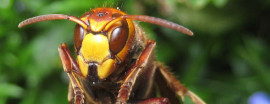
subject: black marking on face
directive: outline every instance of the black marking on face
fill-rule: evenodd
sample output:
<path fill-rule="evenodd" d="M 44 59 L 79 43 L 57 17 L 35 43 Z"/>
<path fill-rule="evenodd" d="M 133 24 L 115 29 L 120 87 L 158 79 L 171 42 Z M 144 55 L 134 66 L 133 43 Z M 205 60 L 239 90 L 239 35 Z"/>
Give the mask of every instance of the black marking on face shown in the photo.
<path fill-rule="evenodd" d="M 99 79 L 97 71 L 97 64 L 95 63 L 89 63 L 88 72 L 87 78 L 89 82 L 93 82 L 89 84 L 93 84 L 93 85 L 98 83 Z"/>

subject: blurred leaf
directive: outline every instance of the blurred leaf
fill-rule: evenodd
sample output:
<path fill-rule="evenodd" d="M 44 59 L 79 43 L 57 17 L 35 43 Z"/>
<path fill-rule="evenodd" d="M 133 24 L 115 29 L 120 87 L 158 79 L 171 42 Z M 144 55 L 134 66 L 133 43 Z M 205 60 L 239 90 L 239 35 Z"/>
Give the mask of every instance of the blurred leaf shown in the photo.
<path fill-rule="evenodd" d="M 12 0 L 2 0 L 0 5 L 0 9 L 5 9 L 11 6 Z"/>
<path fill-rule="evenodd" d="M 226 5 L 228 1 L 229 0 L 212 0 L 214 5 L 217 7 L 221 8 L 222 7 Z"/>
<path fill-rule="evenodd" d="M 1 88 L 0 93 L 0 97 L 6 96 L 7 97 L 14 97 L 18 98 L 22 96 L 23 92 L 23 89 L 20 87 L 16 85 L 8 83 L 1 83 L 0 86 L 0 90 Z"/>
<path fill-rule="evenodd" d="M 187 0 L 187 1 L 192 7 L 196 9 L 200 9 L 204 7 L 208 4 L 209 0 Z"/>
<path fill-rule="evenodd" d="M 244 46 L 240 47 L 236 47 L 238 48 L 236 49 L 240 57 L 248 63 L 253 71 L 256 73 L 261 80 L 260 81 L 266 86 L 270 86 L 270 78 L 268 77 L 270 72 L 267 69 L 268 66 L 265 66 L 264 61 L 263 63 L 262 58 L 263 56 L 261 54 L 262 50 L 265 49 L 263 44 L 259 41 L 258 40 L 253 38 L 248 38 L 248 37 L 244 39 Z M 270 92 L 270 89 L 268 89 L 269 90 Z"/>
<path fill-rule="evenodd" d="M 202 47 L 204 46 L 199 46 L 201 45 L 197 43 L 193 43 L 191 46 L 189 51 L 190 55 L 191 58 L 188 61 L 186 65 L 185 72 L 184 71 L 184 76 L 183 80 L 185 80 L 188 85 L 194 85 L 195 82 L 199 80 L 201 74 L 206 67 L 206 61 L 204 60 L 208 59 L 205 57 L 207 56 L 205 51 Z"/>

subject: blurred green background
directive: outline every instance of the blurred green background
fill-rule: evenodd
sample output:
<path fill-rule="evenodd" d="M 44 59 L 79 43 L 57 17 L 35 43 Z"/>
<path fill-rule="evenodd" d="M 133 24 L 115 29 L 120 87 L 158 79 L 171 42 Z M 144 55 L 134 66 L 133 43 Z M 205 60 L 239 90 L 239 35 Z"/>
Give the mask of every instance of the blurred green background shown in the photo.
<path fill-rule="evenodd" d="M 21 29 L 17 28 L 18 23 L 23 20 L 38 15 L 58 13 L 71 15 L 79 17 L 85 12 L 97 7 L 118 7 L 123 11 L 129 14 L 136 14 L 147 15 L 162 18 L 184 25 L 193 31 L 195 35 L 191 37 L 170 29 L 146 23 L 138 22 L 151 38 L 157 41 L 157 46 L 156 55 L 157 59 L 167 64 L 182 83 L 210 104 L 247 104 L 253 94 L 257 92 L 270 93 L 270 72 L 269 68 L 270 64 L 270 43 L 270 0 L 182 0 L 84 0 L 80 1 L 70 0 L 1 0 L 0 4 L 0 104 L 67 104 L 67 97 L 68 81 L 66 74 L 63 70 L 58 54 L 57 47 L 63 42 L 67 43 L 71 51 L 73 51 L 73 30 L 75 23 L 63 20 L 43 22 L 27 26 Z"/>

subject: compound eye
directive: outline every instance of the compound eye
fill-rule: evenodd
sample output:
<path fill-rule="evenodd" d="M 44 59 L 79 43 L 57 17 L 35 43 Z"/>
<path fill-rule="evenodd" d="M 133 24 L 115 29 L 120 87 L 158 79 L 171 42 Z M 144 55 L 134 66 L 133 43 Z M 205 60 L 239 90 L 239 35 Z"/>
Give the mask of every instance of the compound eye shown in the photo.
<path fill-rule="evenodd" d="M 129 32 L 128 28 L 127 23 L 123 23 L 125 24 L 122 24 L 122 26 L 115 28 L 114 29 L 111 33 L 109 45 L 110 45 L 110 51 L 114 54 L 116 54 L 122 50 L 125 45 L 128 38 Z"/>
<path fill-rule="evenodd" d="M 84 32 L 85 32 L 83 28 L 79 25 L 76 25 L 74 33 L 74 40 L 76 51 L 79 51 L 81 47 L 82 41 L 84 37 Z"/>

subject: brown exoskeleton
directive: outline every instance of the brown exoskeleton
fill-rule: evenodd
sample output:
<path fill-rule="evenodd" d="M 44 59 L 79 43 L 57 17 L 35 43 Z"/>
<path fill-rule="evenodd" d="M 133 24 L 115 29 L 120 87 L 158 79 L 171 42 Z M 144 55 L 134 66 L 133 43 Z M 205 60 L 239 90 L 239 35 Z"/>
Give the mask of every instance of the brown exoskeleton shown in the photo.
<path fill-rule="evenodd" d="M 96 8 L 86 13 L 80 18 L 78 18 L 61 14 L 52 14 L 39 16 L 28 19 L 20 23 L 18 27 L 22 27 L 34 23 L 42 21 L 62 19 L 67 19 L 77 23 L 74 34 L 76 55 L 77 57 L 75 61 L 65 43 L 61 44 L 58 49 L 64 69 L 70 80 L 70 85 L 68 97 L 69 102 L 77 104 L 86 103 L 84 104 L 93 103 L 115 103 L 119 104 L 132 103 L 171 103 L 175 104 L 180 102 L 177 95 L 183 100 L 184 96 L 186 95 L 190 97 L 195 104 L 204 104 L 203 100 L 183 86 L 164 65 L 157 61 L 153 53 L 156 45 L 155 41 L 146 38 L 144 33 L 139 26 L 132 21 L 135 20 L 146 22 L 170 28 L 184 33 L 190 35 L 194 35 L 191 31 L 184 27 L 174 23 L 161 19 L 153 17 L 141 15 L 128 15 L 116 9 L 110 8 Z M 162 97 L 157 97 L 157 92 L 160 92 Z"/>

